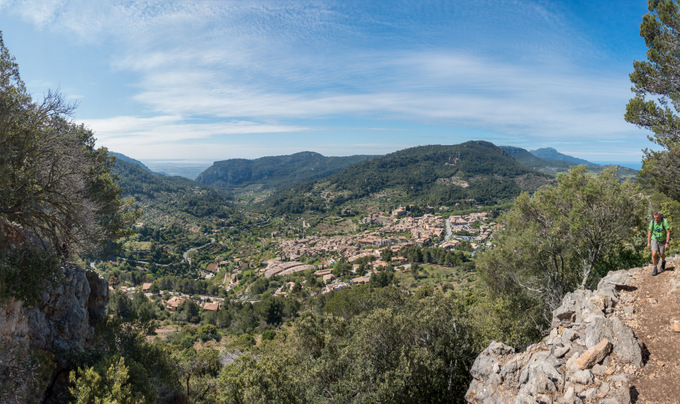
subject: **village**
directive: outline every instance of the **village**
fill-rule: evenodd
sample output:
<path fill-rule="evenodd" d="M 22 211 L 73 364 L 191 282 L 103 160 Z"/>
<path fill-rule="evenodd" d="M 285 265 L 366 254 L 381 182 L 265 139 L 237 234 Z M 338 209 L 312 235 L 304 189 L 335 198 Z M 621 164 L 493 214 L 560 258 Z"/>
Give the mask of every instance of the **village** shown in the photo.
<path fill-rule="evenodd" d="M 266 261 L 266 267 L 259 270 L 259 274 L 264 277 L 281 276 L 312 269 L 317 269 L 314 273 L 321 278 L 325 286 L 321 293 L 326 293 L 331 291 L 369 282 L 372 275 L 391 265 L 397 270 L 404 270 L 409 268 L 406 258 L 399 256 L 392 257 L 389 263 L 381 260 L 381 251 L 387 247 L 394 253 L 411 246 L 430 246 L 452 249 L 467 241 L 474 254 L 478 249 L 489 244 L 492 233 L 497 224 L 488 220 L 488 212 L 479 212 L 445 218 L 430 214 L 417 217 L 409 217 L 405 208 L 401 207 L 392 212 L 390 216 L 372 214 L 362 220 L 363 224 L 380 225 L 377 229 L 352 235 L 328 237 L 308 237 L 297 239 L 287 239 L 279 241 L 280 257 Z M 371 270 L 368 274 L 355 277 L 348 283 L 339 281 L 332 273 L 332 267 L 336 260 L 344 259 L 353 265 L 353 273 L 360 267 L 354 262 L 364 257 L 375 257 L 370 264 Z M 301 262 L 303 258 L 308 259 L 316 257 L 322 258 L 321 268 Z M 238 282 L 237 274 L 233 274 L 228 288 L 233 288 Z M 276 292 L 286 296 L 286 286 Z"/>
<path fill-rule="evenodd" d="M 328 237 L 315 236 L 291 239 L 281 239 L 277 241 L 278 257 L 264 262 L 256 271 L 257 275 L 267 278 L 280 277 L 299 272 L 313 270 L 324 286 L 320 293 L 324 293 L 370 282 L 371 276 L 390 266 L 398 271 L 408 270 L 410 266 L 405 257 L 395 255 L 388 262 L 381 260 L 381 251 L 387 248 L 397 255 L 403 248 L 414 246 L 422 247 L 429 246 L 453 250 L 465 243 L 472 253 L 490 244 L 490 239 L 497 224 L 488 220 L 488 212 L 478 212 L 447 217 L 429 214 L 417 217 L 408 216 L 405 208 L 401 207 L 388 214 L 370 214 L 359 222 L 376 228 L 356 234 Z M 352 265 L 352 272 L 355 274 L 360 265 L 355 262 L 366 257 L 370 257 L 368 264 L 369 271 L 365 274 L 359 274 L 345 283 L 332 274 L 333 266 L 338 260 L 345 260 Z M 201 296 L 197 304 L 207 311 L 218 311 L 223 298 L 212 296 Z M 166 310 L 175 311 L 190 296 L 168 292 L 160 293 L 170 297 L 165 306 Z M 222 260 L 209 264 L 205 270 L 200 272 L 204 278 L 210 279 L 224 266 L 228 264 L 230 260 Z M 230 290 L 236 287 L 240 280 L 241 269 L 238 264 L 232 273 L 225 275 L 225 289 Z M 275 295 L 287 296 L 295 283 L 289 282 L 276 290 Z M 150 295 L 151 283 L 145 283 L 140 286 L 143 293 Z M 123 291 L 131 295 L 137 289 L 123 287 Z M 317 265 L 308 264 L 313 260 Z"/>
<path fill-rule="evenodd" d="M 486 223 L 488 213 L 483 212 L 460 216 L 452 216 L 448 218 L 427 214 L 420 217 L 406 217 L 403 207 L 394 211 L 391 216 L 371 215 L 363 219 L 363 223 L 377 224 L 382 226 L 375 230 L 347 236 L 321 237 L 312 237 L 297 239 L 281 240 L 280 245 L 282 260 L 293 262 L 303 257 L 329 256 L 344 257 L 350 262 L 362 255 L 371 254 L 388 247 L 395 252 L 410 246 L 426 246 L 431 245 L 449 249 L 453 249 L 463 241 L 469 241 L 473 251 L 489 242 L 495 223 Z M 278 274 L 270 269 L 265 271 L 268 276 Z M 459 235 L 460 232 L 465 232 L 470 235 Z M 474 226 L 476 222 L 485 223 Z"/>

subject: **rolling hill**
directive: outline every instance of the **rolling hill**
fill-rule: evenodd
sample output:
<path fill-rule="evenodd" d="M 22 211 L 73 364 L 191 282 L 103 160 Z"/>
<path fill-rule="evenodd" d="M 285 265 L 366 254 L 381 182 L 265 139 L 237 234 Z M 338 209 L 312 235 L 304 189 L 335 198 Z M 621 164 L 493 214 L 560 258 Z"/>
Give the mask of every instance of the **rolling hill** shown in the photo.
<path fill-rule="evenodd" d="M 113 154 L 117 157 L 112 171 L 117 178 L 117 182 L 124 192 L 124 196 L 133 196 L 136 204 L 143 212 L 142 220 L 146 222 L 155 222 L 159 224 L 182 222 L 189 224 L 197 224 L 202 218 L 211 217 L 222 219 L 237 220 L 241 216 L 234 207 L 232 195 L 225 191 L 202 185 L 186 178 L 177 176 L 167 176 L 152 172 L 141 163 L 120 154 Z"/>
<path fill-rule="evenodd" d="M 209 185 L 236 192 L 247 190 L 278 190 L 299 183 L 323 178 L 336 173 L 353 164 L 375 158 L 377 156 L 361 155 L 342 157 L 327 157 L 318 153 L 306 151 L 288 155 L 264 157 L 252 160 L 244 159 L 232 159 L 216 162 L 197 177 L 196 181 L 205 185 Z"/>
<path fill-rule="evenodd" d="M 551 177 L 521 165 L 506 151 L 488 142 L 480 141 L 471 141 L 458 145 L 439 145 L 421 146 L 402 150 L 380 157 L 354 164 L 339 172 L 323 179 L 296 185 L 276 193 L 262 203 L 262 207 L 280 213 L 324 212 L 358 203 L 366 204 L 372 201 L 389 205 L 414 204 L 435 206 L 459 204 L 466 205 L 493 205 L 511 200 L 522 191 L 532 191 L 544 184 L 552 182 Z"/>

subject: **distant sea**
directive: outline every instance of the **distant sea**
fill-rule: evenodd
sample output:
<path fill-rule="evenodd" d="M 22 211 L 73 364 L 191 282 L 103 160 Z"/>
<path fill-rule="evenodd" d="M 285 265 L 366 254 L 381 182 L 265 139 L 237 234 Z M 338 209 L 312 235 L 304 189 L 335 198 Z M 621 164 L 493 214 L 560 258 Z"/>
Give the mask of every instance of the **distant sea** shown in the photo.
<path fill-rule="evenodd" d="M 201 173 L 211 165 L 212 161 L 200 160 L 144 160 L 144 162 L 152 171 L 166 175 L 179 176 L 194 180 Z"/>
<path fill-rule="evenodd" d="M 601 161 L 593 161 L 593 163 L 601 165 L 618 165 L 624 167 L 630 168 L 636 170 L 641 170 L 642 166 L 641 162 L 623 162 Z"/>

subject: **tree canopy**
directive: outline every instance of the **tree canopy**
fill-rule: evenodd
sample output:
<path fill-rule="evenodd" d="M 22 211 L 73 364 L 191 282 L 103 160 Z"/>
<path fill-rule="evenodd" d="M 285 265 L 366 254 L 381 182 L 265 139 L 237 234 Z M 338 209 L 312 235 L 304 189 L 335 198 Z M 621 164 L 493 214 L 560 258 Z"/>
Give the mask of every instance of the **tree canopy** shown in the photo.
<path fill-rule="evenodd" d="M 680 110 L 680 87 L 677 82 L 680 78 L 680 16 L 677 0 L 649 0 L 648 5 L 649 13 L 644 16 L 639 32 L 648 47 L 647 60 L 634 62 L 634 70 L 630 77 L 635 95 L 628 103 L 625 117 L 626 121 L 653 132 L 648 138 L 662 148 L 661 150 L 645 150 L 641 177 L 657 189 L 675 200 L 680 200 L 680 118 L 677 114 Z"/>
<path fill-rule="evenodd" d="M 633 247 L 629 240 L 635 233 L 635 229 L 643 228 L 644 212 L 647 204 L 629 181 L 620 183 L 611 168 L 596 176 L 588 175 L 583 165 L 558 176 L 558 185 L 541 187 L 532 197 L 525 193 L 518 198 L 509 212 L 504 215 L 501 221 L 503 228 L 494 235 L 494 247 L 481 255 L 478 261 L 478 269 L 488 285 L 500 293 L 522 293 L 537 301 L 547 312 L 556 309 L 566 293 L 593 283 L 610 269 L 618 269 L 622 252 Z"/>
<path fill-rule="evenodd" d="M 108 156 L 105 148 L 95 149 L 95 141 L 92 131 L 73 122 L 70 117 L 74 107 L 65 103 L 60 94 L 49 92 L 41 102 L 33 101 L 20 77 L 17 64 L 0 38 L 0 217 L 3 223 L 15 222 L 46 246 L 61 251 L 66 248 L 71 252 L 90 252 L 121 236 L 132 217 L 126 209 L 128 201 L 119 199 L 120 190 L 109 173 L 114 160 Z"/>
<path fill-rule="evenodd" d="M 131 201 L 120 199 L 120 190 L 110 173 L 113 160 L 104 148 L 96 149 L 92 131 L 72 121 L 71 116 L 74 106 L 66 104 L 58 93 L 48 92 L 42 101 L 33 100 L 20 77 L 17 63 L 4 44 L 0 34 L 0 229 L 0 297 L 12 290 L 28 290 L 40 277 L 34 267 L 53 267 L 56 257 L 65 258 L 72 253 L 80 254 L 100 251 L 125 234 L 136 216 L 130 209 Z M 20 282 L 27 283 L 26 288 L 17 286 Z"/>

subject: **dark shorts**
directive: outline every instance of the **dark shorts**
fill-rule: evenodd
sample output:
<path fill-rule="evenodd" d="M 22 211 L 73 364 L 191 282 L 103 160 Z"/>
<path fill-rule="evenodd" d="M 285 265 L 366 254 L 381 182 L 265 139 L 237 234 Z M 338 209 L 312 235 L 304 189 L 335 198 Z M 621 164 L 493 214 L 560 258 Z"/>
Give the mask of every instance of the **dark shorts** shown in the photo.
<path fill-rule="evenodd" d="M 664 254 L 665 250 L 665 241 L 661 242 L 654 239 L 652 239 L 651 242 L 651 250 L 654 251 L 658 251 L 662 254 Z"/>

